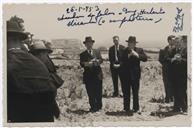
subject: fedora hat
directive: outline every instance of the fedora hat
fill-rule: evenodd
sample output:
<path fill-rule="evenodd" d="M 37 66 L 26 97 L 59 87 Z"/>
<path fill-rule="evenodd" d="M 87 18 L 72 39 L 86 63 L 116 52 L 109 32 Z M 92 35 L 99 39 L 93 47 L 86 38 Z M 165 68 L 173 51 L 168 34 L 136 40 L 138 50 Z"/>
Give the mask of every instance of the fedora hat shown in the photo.
<path fill-rule="evenodd" d="M 24 40 L 28 38 L 28 35 L 24 32 L 24 28 L 23 27 L 19 22 L 15 21 L 7 21 L 7 35 L 10 36 L 16 36 L 22 40 Z"/>
<path fill-rule="evenodd" d="M 86 40 L 82 42 L 85 44 L 86 42 L 90 42 L 94 43 L 95 41 L 91 38 L 93 37 L 89 36 L 84 39 Z"/>
<path fill-rule="evenodd" d="M 30 50 L 31 52 L 40 51 L 48 51 L 50 53 L 53 51 L 45 46 L 47 45 L 44 44 L 44 41 L 40 40 L 39 40 L 37 41 L 36 41 L 31 45 Z"/>
<path fill-rule="evenodd" d="M 131 43 L 139 43 L 136 41 L 136 37 L 135 36 L 131 36 L 127 39 L 129 40 L 126 40 L 126 42 Z"/>

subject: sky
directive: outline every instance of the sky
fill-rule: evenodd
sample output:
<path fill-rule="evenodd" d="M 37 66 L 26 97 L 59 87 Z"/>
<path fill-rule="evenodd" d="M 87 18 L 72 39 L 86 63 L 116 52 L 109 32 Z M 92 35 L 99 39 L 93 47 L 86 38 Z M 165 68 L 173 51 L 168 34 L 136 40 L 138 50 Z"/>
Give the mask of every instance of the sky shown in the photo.
<path fill-rule="evenodd" d="M 136 36 L 136 38 L 140 47 L 164 47 L 167 43 L 167 35 L 186 35 L 190 36 L 191 28 L 190 29 L 191 17 L 191 7 L 189 3 L 184 4 L 180 3 L 168 3 L 152 4 L 148 3 L 144 4 L 140 3 L 134 4 L 128 4 L 81 4 L 20 4 L 3 4 L 3 20 L 4 24 L 12 16 L 16 15 L 24 19 L 24 25 L 26 30 L 34 34 L 34 38 L 44 39 L 48 40 L 65 38 L 63 39 L 78 39 L 82 41 L 84 40 L 86 36 L 92 36 L 96 43 L 94 44 L 97 46 L 109 46 L 113 44 L 112 39 L 113 35 L 118 35 L 120 38 L 121 44 L 126 45 L 128 44 L 124 41 L 130 36 Z M 95 24 L 88 24 L 83 26 L 67 27 L 67 21 L 59 21 L 56 19 L 64 14 L 64 16 L 72 16 L 66 13 L 66 9 L 74 6 L 76 8 L 88 6 L 93 7 L 93 8 L 97 6 L 103 11 L 107 8 L 112 12 L 116 13 L 115 17 L 109 16 L 103 18 L 107 21 L 111 19 L 122 19 L 118 14 L 123 8 L 127 8 L 129 10 L 139 10 L 144 9 L 149 10 L 153 7 L 157 12 L 161 7 L 165 13 L 161 15 L 144 15 L 156 19 L 162 18 L 162 20 L 157 23 L 145 21 L 140 21 L 124 23 L 120 29 L 118 23 L 110 24 L 111 23 L 106 23 L 100 26 Z M 183 22 L 183 30 L 177 33 L 173 32 L 173 28 L 175 25 L 175 19 L 177 12 L 176 7 L 179 7 L 184 15 Z M 78 14 L 85 16 L 89 14 L 82 11 Z M 92 14 L 95 14 L 94 10 Z"/>

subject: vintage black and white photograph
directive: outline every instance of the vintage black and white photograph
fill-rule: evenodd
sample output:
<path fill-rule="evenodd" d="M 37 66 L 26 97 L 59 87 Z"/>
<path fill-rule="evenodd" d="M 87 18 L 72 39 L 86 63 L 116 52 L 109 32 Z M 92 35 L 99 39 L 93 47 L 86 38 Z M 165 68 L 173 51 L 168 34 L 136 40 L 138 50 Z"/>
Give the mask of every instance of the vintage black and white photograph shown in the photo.
<path fill-rule="evenodd" d="M 134 3 L 96 3 L 65 3 L 4 3 L 2 7 L 3 11 L 3 30 L 4 70 L 5 72 L 3 90 L 3 126 L 78 126 L 83 127 L 87 126 L 102 127 L 108 126 L 113 127 L 117 126 L 121 127 L 142 126 L 183 126 L 190 127 L 192 118 L 191 85 L 191 60 L 190 56 L 191 52 L 191 21 L 192 17 L 191 13 L 192 3 L 186 2 Z"/>

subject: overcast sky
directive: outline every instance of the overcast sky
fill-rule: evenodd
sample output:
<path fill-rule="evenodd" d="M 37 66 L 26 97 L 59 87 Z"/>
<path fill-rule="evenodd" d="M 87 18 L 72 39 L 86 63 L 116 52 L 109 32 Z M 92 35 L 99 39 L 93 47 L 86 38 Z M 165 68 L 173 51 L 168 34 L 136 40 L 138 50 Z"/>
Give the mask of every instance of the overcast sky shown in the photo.
<path fill-rule="evenodd" d="M 112 37 L 115 35 L 119 35 L 122 44 L 126 45 L 125 41 L 130 35 L 136 36 L 139 46 L 144 47 L 164 47 L 167 43 L 167 36 L 172 34 L 174 35 L 178 35 L 182 34 L 186 35 L 190 35 L 191 28 L 190 27 L 190 18 L 191 20 L 190 13 L 190 4 L 175 4 L 177 3 L 153 4 L 148 3 L 144 4 L 97 4 L 101 10 L 108 8 L 112 12 L 118 13 L 125 7 L 131 10 L 138 10 L 143 9 L 150 10 L 153 6 L 155 10 L 159 10 L 162 7 L 166 14 L 160 15 L 154 15 L 153 18 L 156 19 L 163 18 L 160 22 L 156 23 L 152 22 L 141 22 L 141 21 L 125 23 L 120 29 L 118 24 L 112 24 L 106 23 L 101 26 L 95 25 L 93 24 L 75 27 L 67 27 L 66 24 L 68 22 L 60 21 L 62 22 L 57 21 L 57 17 L 61 17 L 62 14 L 66 14 L 65 10 L 69 7 L 74 6 L 71 4 L 57 4 L 53 5 L 49 4 L 19 4 L 3 5 L 3 15 L 4 23 L 12 16 L 16 15 L 24 19 L 24 25 L 26 30 L 34 34 L 34 38 L 46 39 L 51 40 L 49 39 L 66 38 L 71 38 L 80 39 L 82 42 L 86 36 L 92 36 L 95 41 L 97 46 L 105 46 L 103 45 L 109 46 L 112 42 Z M 181 8 L 184 15 L 183 24 L 183 31 L 176 33 L 172 31 L 175 24 L 175 19 L 177 12 L 176 7 Z M 85 15 L 89 13 L 82 12 L 81 15 Z M 76 3 L 75 7 L 77 8 L 80 6 Z M 95 8 L 95 5 L 91 4 L 89 5 Z M 112 18 L 120 18 L 115 16 Z"/>

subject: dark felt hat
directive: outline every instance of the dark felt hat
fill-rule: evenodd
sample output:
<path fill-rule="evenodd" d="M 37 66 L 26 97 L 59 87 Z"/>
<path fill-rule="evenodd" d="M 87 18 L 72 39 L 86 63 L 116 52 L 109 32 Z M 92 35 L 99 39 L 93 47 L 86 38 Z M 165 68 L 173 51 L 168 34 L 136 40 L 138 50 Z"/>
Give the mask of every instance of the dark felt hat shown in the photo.
<path fill-rule="evenodd" d="M 131 36 L 127 39 L 129 40 L 126 40 L 126 42 L 131 43 L 139 43 L 136 41 L 136 37 L 135 36 Z"/>
<path fill-rule="evenodd" d="M 82 42 L 85 44 L 86 42 L 90 42 L 94 43 L 95 41 L 91 38 L 93 37 L 89 36 L 84 39 L 86 40 Z"/>
<path fill-rule="evenodd" d="M 17 36 L 22 40 L 23 40 L 27 39 L 28 35 L 24 32 L 24 28 L 23 27 L 19 22 L 13 21 L 7 21 L 7 35 L 10 36 Z"/>

